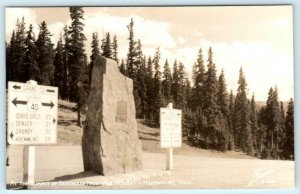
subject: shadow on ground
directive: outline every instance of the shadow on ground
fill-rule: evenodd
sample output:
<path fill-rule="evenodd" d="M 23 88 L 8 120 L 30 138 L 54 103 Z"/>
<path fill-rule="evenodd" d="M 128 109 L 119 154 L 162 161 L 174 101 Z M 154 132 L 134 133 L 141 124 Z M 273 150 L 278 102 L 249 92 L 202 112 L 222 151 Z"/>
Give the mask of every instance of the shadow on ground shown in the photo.
<path fill-rule="evenodd" d="M 71 180 L 83 178 L 98 176 L 100 176 L 100 175 L 94 172 L 90 171 L 85 171 L 87 172 L 82 172 L 74 174 L 66 175 L 58 177 L 56 177 L 52 180 L 50 182 L 66 181 Z"/>

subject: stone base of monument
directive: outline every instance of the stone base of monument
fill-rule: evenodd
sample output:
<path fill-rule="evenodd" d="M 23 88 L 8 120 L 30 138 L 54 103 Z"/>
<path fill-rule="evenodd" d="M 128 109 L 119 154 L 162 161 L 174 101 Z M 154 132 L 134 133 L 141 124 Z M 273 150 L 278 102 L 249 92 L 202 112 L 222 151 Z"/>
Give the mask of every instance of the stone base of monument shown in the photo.
<path fill-rule="evenodd" d="M 102 57 L 98 57 L 93 65 L 91 84 L 88 102 L 88 108 L 86 118 L 86 122 L 83 133 L 82 144 L 82 148 L 84 168 L 85 171 L 92 171 L 105 176 L 110 175 L 126 173 L 142 170 L 142 161 L 141 157 L 142 149 L 140 140 L 138 139 L 136 115 L 135 104 L 133 94 L 133 81 L 119 72 L 117 63 L 115 61 Z"/>

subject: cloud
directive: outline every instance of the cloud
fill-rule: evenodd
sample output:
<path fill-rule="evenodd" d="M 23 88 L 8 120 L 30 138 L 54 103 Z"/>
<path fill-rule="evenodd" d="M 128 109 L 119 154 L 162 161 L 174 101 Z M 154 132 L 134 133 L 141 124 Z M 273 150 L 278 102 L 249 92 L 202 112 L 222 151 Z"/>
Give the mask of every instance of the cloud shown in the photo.
<path fill-rule="evenodd" d="M 9 42 L 12 31 L 15 30 L 16 26 L 17 19 L 21 20 L 23 16 L 25 19 L 26 29 L 28 29 L 29 25 L 29 23 L 36 23 L 36 14 L 31 9 L 27 8 L 6 8 L 5 11 L 5 22 L 6 36 L 6 40 Z"/>
<path fill-rule="evenodd" d="M 179 44 L 183 44 L 187 41 L 185 39 L 179 36 L 178 38 L 177 36 L 177 41 Z"/>
<path fill-rule="evenodd" d="M 278 52 L 271 47 L 254 42 L 236 41 L 229 43 L 221 42 L 215 43 L 205 40 L 200 41 L 201 48 L 207 49 L 211 46 L 214 53 L 214 60 L 220 73 L 221 68 L 224 68 L 225 74 L 227 80 L 228 88 L 236 92 L 239 72 L 240 67 L 242 67 L 247 80 L 250 96 L 254 92 L 257 100 L 266 100 L 269 89 L 277 85 L 279 92 L 279 99 L 286 100 L 294 96 L 293 89 L 293 65 L 292 54 L 288 52 Z"/>
<path fill-rule="evenodd" d="M 60 34 L 63 35 L 63 29 L 65 25 L 65 24 L 61 22 L 57 22 L 57 23 L 52 24 L 48 26 L 48 29 L 52 35 L 51 38 L 52 42 L 56 45 L 59 39 Z"/>

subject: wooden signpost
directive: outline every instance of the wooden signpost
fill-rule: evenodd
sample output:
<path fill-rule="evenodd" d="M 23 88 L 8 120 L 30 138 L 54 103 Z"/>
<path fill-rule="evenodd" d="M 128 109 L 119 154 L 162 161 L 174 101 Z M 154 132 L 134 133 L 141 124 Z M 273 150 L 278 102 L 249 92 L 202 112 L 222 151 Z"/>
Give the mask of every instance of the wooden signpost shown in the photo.
<path fill-rule="evenodd" d="M 160 138 L 161 148 L 166 148 L 166 169 L 168 170 L 172 170 L 173 168 L 173 148 L 176 147 L 181 147 L 182 141 L 182 121 L 181 123 L 182 115 L 182 111 L 178 109 L 173 109 L 173 104 L 169 103 L 167 107 L 168 108 L 161 108 L 160 111 Z"/>
<path fill-rule="evenodd" d="M 57 113 L 58 109 L 57 105 L 58 97 L 58 91 L 57 87 L 38 85 L 36 81 L 29 80 L 25 83 L 13 82 L 8 82 L 8 107 L 7 140 L 10 145 L 24 145 L 23 160 L 23 179 L 24 183 L 34 183 L 35 150 L 35 145 L 54 144 L 56 143 L 57 135 Z"/>

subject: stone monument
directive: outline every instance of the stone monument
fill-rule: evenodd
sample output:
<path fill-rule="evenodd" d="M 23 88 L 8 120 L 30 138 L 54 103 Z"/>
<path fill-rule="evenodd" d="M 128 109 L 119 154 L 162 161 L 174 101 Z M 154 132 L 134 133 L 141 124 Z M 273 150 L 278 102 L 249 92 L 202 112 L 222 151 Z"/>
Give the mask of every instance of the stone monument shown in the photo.
<path fill-rule="evenodd" d="M 88 102 L 88 108 L 86 118 L 86 122 L 83 133 L 82 144 L 82 148 L 84 168 L 85 171 L 93 171 L 102 175 L 109 175 L 125 173 L 142 170 L 142 163 L 141 154 L 142 152 L 141 143 L 138 139 L 135 104 L 133 94 L 133 83 L 131 79 L 126 77 L 119 72 L 117 63 L 115 61 L 102 57 L 98 57 L 94 64 L 92 72 L 91 87 Z"/>

